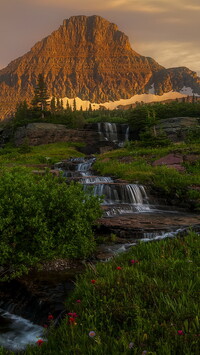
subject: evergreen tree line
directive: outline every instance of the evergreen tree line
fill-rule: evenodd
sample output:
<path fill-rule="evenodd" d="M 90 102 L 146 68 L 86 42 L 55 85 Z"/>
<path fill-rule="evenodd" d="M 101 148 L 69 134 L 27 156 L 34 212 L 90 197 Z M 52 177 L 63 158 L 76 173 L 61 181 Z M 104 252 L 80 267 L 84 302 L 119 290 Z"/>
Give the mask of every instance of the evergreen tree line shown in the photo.
<path fill-rule="evenodd" d="M 190 101 L 184 98 L 181 102 L 179 100 L 168 103 L 156 103 L 152 104 L 136 103 L 135 107 L 125 110 L 106 110 L 92 110 L 91 103 L 87 111 L 83 111 L 82 106 L 79 111 L 77 108 L 76 101 L 74 98 L 72 108 L 69 104 L 68 100 L 65 108 L 64 108 L 62 99 L 54 97 L 50 99 L 45 81 L 43 76 L 41 73 L 38 77 L 37 84 L 34 91 L 34 96 L 29 106 L 26 101 L 20 102 L 17 106 L 15 114 L 13 119 L 15 126 L 18 126 L 33 122 L 43 121 L 44 122 L 65 124 L 68 128 L 83 128 L 86 123 L 105 122 L 128 123 L 135 132 L 136 139 L 140 134 L 150 130 L 152 135 L 156 136 L 155 126 L 161 119 L 173 117 L 200 117 L 200 102 L 195 97 Z"/>

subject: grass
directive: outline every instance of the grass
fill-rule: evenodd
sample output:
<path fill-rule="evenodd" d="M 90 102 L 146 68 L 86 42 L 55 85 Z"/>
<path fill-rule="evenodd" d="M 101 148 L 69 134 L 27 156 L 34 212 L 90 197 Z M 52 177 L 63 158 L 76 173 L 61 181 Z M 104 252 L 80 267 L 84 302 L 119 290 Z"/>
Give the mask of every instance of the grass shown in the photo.
<path fill-rule="evenodd" d="M 198 276 L 199 266 L 199 235 L 191 231 L 187 236 L 150 243 L 143 243 L 120 256 L 107 263 L 99 263 L 95 266 L 89 266 L 84 274 L 77 280 L 75 290 L 66 302 L 66 316 L 57 329 L 53 327 L 53 321 L 50 322 L 48 341 L 39 346 L 31 346 L 25 351 L 25 355 L 42 354 L 54 355 L 67 354 L 107 355 L 118 354 L 128 354 L 141 355 L 146 350 L 147 354 L 158 355 L 197 355 L 199 342 L 199 280 Z M 78 316 L 68 316 L 68 312 L 75 312 Z M 88 334 L 93 330 L 96 335 L 92 337 Z M 0 354 L 7 354 L 3 350 Z"/>
<path fill-rule="evenodd" d="M 9 146 L 1 150 L 0 151 L 0 166 L 7 166 L 5 167 L 13 166 L 17 166 L 19 165 L 24 166 L 44 164 L 49 165 L 53 164 L 61 160 L 67 159 L 71 157 L 75 157 L 84 156 L 83 154 L 77 151 L 76 147 L 80 147 L 80 144 L 67 143 L 63 142 L 58 142 L 60 143 L 55 143 L 43 145 L 29 147 L 25 147 L 24 152 L 23 152 L 22 148 L 14 148 Z"/>

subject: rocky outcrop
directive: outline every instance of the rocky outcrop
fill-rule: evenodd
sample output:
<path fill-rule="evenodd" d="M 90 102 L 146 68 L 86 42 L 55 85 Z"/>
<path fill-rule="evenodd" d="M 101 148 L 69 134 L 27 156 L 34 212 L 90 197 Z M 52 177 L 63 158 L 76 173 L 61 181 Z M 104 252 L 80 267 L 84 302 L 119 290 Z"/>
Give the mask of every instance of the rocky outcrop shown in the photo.
<path fill-rule="evenodd" d="M 177 154 L 171 153 L 173 154 L 168 154 L 168 155 L 161 158 L 153 162 L 152 166 L 160 166 L 164 165 L 168 167 L 173 168 L 179 171 L 183 171 L 185 170 L 183 166 L 182 167 L 183 160 L 183 156 L 179 154 Z"/>
<path fill-rule="evenodd" d="M 189 129 L 193 128 L 191 127 L 196 127 L 200 125 L 200 119 L 195 117 L 175 117 L 173 118 L 161 119 L 160 118 L 159 123 L 156 127 L 156 130 L 165 132 L 169 139 L 170 139 L 174 142 L 177 142 L 182 141 L 185 139 Z"/>
<path fill-rule="evenodd" d="M 134 95 L 147 92 L 153 83 L 158 94 L 171 90 L 179 89 L 188 85 L 200 94 L 200 80 L 195 73 L 186 68 L 165 69 L 152 58 L 141 56 L 132 49 L 127 36 L 119 30 L 117 26 L 99 16 L 73 16 L 63 22 L 59 29 L 55 31 L 50 35 L 34 45 L 30 51 L 21 57 L 13 61 L 5 68 L 0 71 L 0 119 L 5 117 L 15 110 L 16 103 L 25 99 L 29 102 L 32 98 L 39 74 L 43 73 L 48 90 L 50 96 L 74 98 L 79 97 L 83 100 L 100 103 L 110 100 L 116 100 L 129 98 Z"/>
<path fill-rule="evenodd" d="M 99 133 L 91 130 L 83 130 L 67 129 L 66 126 L 60 124 L 40 123 L 31 123 L 26 126 L 20 127 L 17 129 L 14 135 L 13 142 L 17 147 L 21 145 L 25 142 L 32 146 L 33 146 L 58 142 L 66 142 L 83 143 L 83 147 L 80 147 L 79 150 L 86 154 L 97 153 L 103 152 L 108 150 L 114 147 L 114 144 L 111 142 L 101 142 L 100 140 Z"/>

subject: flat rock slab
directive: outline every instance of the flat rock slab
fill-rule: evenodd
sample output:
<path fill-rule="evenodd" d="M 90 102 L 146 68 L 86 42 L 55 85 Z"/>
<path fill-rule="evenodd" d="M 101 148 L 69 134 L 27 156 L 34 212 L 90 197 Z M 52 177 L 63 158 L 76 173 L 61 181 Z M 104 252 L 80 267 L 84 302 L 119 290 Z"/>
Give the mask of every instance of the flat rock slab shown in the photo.
<path fill-rule="evenodd" d="M 101 227 L 99 228 L 114 230 L 123 230 L 128 232 L 128 235 L 132 231 L 141 231 L 145 232 L 145 231 L 149 232 L 154 231 L 162 231 L 179 228 L 191 227 L 195 226 L 200 228 L 200 214 L 189 214 L 180 212 L 176 213 L 176 212 L 172 213 L 168 212 L 154 212 L 152 213 L 137 213 L 126 215 L 120 216 L 120 215 L 109 218 L 109 217 L 105 218 L 101 218 L 99 221 Z"/>

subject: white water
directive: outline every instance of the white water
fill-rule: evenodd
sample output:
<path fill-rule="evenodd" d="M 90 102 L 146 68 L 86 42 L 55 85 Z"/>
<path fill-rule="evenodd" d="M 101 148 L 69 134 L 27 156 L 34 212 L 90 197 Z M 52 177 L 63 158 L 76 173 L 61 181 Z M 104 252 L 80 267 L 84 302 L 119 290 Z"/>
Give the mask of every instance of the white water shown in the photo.
<path fill-rule="evenodd" d="M 5 321 L 5 326 L 1 326 L 0 341 L 0 345 L 12 351 L 17 351 L 24 350 L 28 344 L 36 344 L 38 339 L 43 339 L 43 331 L 44 331 L 43 327 L 36 325 L 29 321 L 19 316 L 10 313 L 0 309 L 0 315 Z"/>
<path fill-rule="evenodd" d="M 109 245 L 105 245 L 103 249 L 103 253 L 105 257 L 102 261 L 106 262 L 108 261 L 114 256 L 123 252 L 127 252 L 130 247 L 135 246 L 140 242 L 147 242 L 164 239 L 167 238 L 173 238 L 179 233 L 184 231 L 185 230 L 180 228 L 180 229 L 173 231 L 164 232 L 164 231 L 148 233 L 143 233 L 144 237 L 140 238 L 132 238 L 129 243 Z M 108 257 L 105 256 L 108 255 Z"/>
<path fill-rule="evenodd" d="M 98 126 L 98 130 L 99 136 L 101 141 L 107 141 L 112 142 L 117 144 L 121 147 L 123 147 L 124 143 L 124 142 L 129 140 L 129 130 L 130 130 L 128 125 L 122 124 L 117 125 L 116 123 L 102 122 L 97 124 Z"/>

